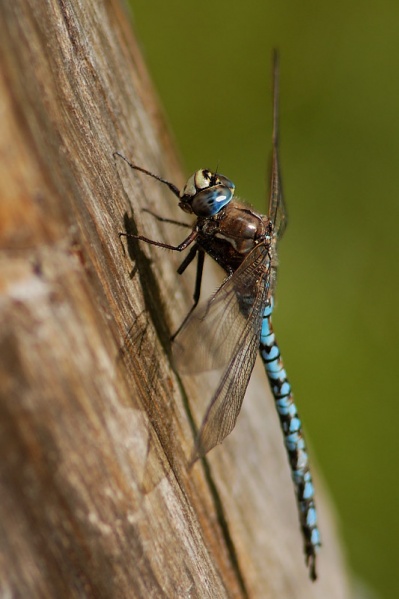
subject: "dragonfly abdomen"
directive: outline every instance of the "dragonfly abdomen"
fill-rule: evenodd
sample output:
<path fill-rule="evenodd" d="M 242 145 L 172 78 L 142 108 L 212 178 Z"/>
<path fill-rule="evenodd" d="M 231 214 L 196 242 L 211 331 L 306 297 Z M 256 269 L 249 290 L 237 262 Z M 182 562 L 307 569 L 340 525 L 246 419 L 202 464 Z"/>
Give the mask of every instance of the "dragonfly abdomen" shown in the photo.
<path fill-rule="evenodd" d="M 299 510 L 301 525 L 304 537 L 304 548 L 312 579 L 316 578 L 315 564 L 316 552 L 321 544 L 314 498 L 314 491 L 305 441 L 302 432 L 302 427 L 295 403 L 290 384 L 287 377 L 273 330 L 271 320 L 273 306 L 271 302 L 264 310 L 260 342 L 260 353 L 275 401 L 284 437 L 285 446 L 288 454 Z"/>

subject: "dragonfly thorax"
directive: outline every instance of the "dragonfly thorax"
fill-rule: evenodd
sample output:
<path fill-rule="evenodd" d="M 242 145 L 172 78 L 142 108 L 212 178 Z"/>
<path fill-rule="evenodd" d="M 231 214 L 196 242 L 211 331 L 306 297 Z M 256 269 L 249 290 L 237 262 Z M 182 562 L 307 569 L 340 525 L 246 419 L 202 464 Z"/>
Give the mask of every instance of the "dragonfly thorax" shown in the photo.
<path fill-rule="evenodd" d="M 200 169 L 191 176 L 180 193 L 181 200 L 179 205 L 185 212 L 192 213 L 201 217 L 211 217 L 215 215 L 225 206 L 230 202 L 233 197 L 235 186 L 229 179 L 224 176 L 205 169 Z"/>
<path fill-rule="evenodd" d="M 258 244 L 270 245 L 271 241 L 270 234 L 270 222 L 267 216 L 262 215 L 254 211 L 246 204 L 236 201 L 232 201 L 221 210 L 212 218 L 199 218 L 197 222 L 198 242 L 219 264 L 228 271 L 234 271 L 240 265 L 247 255 Z"/>

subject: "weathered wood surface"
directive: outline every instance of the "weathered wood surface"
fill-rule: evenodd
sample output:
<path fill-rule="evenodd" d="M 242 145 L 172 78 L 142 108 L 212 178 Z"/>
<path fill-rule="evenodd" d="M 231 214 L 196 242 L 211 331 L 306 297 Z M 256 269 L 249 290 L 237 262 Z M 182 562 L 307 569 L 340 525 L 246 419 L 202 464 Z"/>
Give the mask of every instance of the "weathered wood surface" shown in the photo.
<path fill-rule="evenodd" d="M 178 257 L 159 249 L 131 243 L 126 253 L 117 234 L 127 226 L 137 227 L 153 238 L 181 241 L 181 231 L 160 224 L 139 209 L 147 205 L 176 218 L 178 211 L 174 197 L 166 190 L 112 159 L 115 149 L 179 184 L 183 181 L 148 76 L 130 28 L 128 15 L 118 1 L 16 0 L 3 3 L 0 24 L 0 76 L 1 130 L 0 139 L 1 325 L 0 480 L 0 596 L 9 598 L 76 597 L 159 597 L 343 598 L 349 595 L 335 525 L 320 482 L 316 480 L 324 545 L 319 560 L 319 580 L 312 585 L 305 569 L 294 497 L 277 418 L 263 372 L 257 369 L 236 430 L 208 459 L 188 473 L 187 462 L 193 442 L 189 409 L 199 418 L 199 398 L 209 398 L 208 381 L 179 380 L 171 365 L 169 336 L 190 303 L 190 272 L 187 285 L 175 273 Z M 214 267 L 207 261 L 208 276 Z"/>

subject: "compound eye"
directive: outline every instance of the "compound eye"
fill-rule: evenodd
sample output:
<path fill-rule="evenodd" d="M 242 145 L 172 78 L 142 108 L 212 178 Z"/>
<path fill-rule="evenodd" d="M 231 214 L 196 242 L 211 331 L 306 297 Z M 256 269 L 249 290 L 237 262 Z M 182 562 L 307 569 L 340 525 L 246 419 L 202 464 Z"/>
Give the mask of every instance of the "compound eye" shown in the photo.
<path fill-rule="evenodd" d="M 185 212 L 192 213 L 202 217 L 208 217 L 213 216 L 219 212 L 226 204 L 230 202 L 234 194 L 235 186 L 230 180 L 223 176 L 206 169 L 200 169 L 191 176 L 180 193 L 181 201 L 179 205 Z"/>
<path fill-rule="evenodd" d="M 212 181 L 212 174 L 209 170 L 203 169 L 198 171 L 197 171 L 194 176 L 195 180 L 195 186 L 197 190 L 202 190 L 207 188 L 214 184 Z"/>
<path fill-rule="evenodd" d="M 223 175 L 217 174 L 214 175 L 215 179 L 215 182 L 212 182 L 212 185 L 217 185 L 215 184 L 221 185 L 226 187 L 232 191 L 232 194 L 234 194 L 235 186 L 233 182 Z"/>
<path fill-rule="evenodd" d="M 198 192 L 193 199 L 191 205 L 193 211 L 197 216 L 206 217 L 215 216 L 224 206 L 230 202 L 233 196 L 233 191 L 227 187 L 220 184 L 219 186 L 211 187 Z"/>
<path fill-rule="evenodd" d="M 196 173 L 194 173 L 188 180 L 184 187 L 183 188 L 180 193 L 180 198 L 187 197 L 194 197 L 197 192 L 195 181 Z"/>
<path fill-rule="evenodd" d="M 204 169 L 200 169 L 193 174 L 188 180 L 186 184 L 180 193 L 180 198 L 189 197 L 187 198 L 193 197 L 200 191 L 210 187 L 212 183 L 212 173 L 208 170 Z"/>

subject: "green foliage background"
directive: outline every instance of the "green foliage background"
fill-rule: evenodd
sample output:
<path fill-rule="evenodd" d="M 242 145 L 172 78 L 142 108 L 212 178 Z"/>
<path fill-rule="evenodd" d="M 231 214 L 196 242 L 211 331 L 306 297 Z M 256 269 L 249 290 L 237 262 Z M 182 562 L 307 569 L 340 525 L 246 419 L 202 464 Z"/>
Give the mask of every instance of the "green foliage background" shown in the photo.
<path fill-rule="evenodd" d="M 237 193 L 264 212 L 266 191 L 265 176 L 271 143 L 271 48 L 279 48 L 281 61 L 281 153 L 284 190 L 289 212 L 289 226 L 281 248 L 275 326 L 313 451 L 335 499 L 350 564 L 355 574 L 382 598 L 399 598 L 397 569 L 399 563 L 398 404 L 399 262 L 398 239 L 399 205 L 399 4 L 389 0 L 366 2 L 269 1 L 255 0 L 233 3 L 226 0 L 186 1 L 132 0 L 133 19 L 146 57 L 184 161 L 188 174 L 201 167 L 216 168 L 235 182 Z"/>

